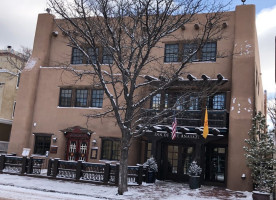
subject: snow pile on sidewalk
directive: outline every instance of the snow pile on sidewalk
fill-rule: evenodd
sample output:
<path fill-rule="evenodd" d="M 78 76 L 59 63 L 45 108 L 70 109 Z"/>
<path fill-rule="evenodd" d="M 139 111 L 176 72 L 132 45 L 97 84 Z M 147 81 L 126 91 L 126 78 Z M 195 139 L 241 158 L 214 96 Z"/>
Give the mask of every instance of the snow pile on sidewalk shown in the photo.
<path fill-rule="evenodd" d="M 194 190 L 189 189 L 188 184 L 161 181 L 157 181 L 156 184 L 147 184 L 143 183 L 143 185 L 129 187 L 129 191 L 122 196 L 116 195 L 117 191 L 117 187 L 113 186 L 98 185 L 87 183 L 81 183 L 65 181 L 53 180 L 42 178 L 35 178 L 23 176 L 0 174 L 0 198 L 22 200 L 28 199 L 29 200 L 47 200 L 51 199 L 66 200 L 96 200 L 102 199 L 113 200 L 128 200 L 132 199 L 139 200 L 156 200 L 160 199 L 187 200 L 212 200 L 216 199 L 227 200 L 251 200 L 251 192 L 241 192 L 231 191 L 216 187 L 202 186 L 200 189 Z"/>

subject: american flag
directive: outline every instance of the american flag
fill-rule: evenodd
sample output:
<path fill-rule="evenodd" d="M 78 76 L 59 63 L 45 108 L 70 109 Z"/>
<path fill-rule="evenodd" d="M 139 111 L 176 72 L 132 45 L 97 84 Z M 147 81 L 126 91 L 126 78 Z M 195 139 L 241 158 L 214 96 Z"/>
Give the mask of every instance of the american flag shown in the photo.
<path fill-rule="evenodd" d="M 174 114 L 174 118 L 172 124 L 172 139 L 173 141 L 176 137 L 177 121 L 175 116 Z"/>

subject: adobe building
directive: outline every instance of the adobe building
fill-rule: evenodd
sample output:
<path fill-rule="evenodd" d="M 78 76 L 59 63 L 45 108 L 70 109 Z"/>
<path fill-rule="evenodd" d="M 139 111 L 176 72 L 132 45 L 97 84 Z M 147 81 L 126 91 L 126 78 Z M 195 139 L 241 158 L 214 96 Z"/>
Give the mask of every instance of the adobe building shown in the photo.
<path fill-rule="evenodd" d="M 22 58 L 21 54 L 13 50 L 11 46 L 9 46 L 4 50 L 0 50 L 0 153 L 7 153 L 12 124 L 14 115 L 14 110 L 16 103 L 16 94 L 19 86 L 20 68 L 17 68 L 22 66 L 22 63 L 27 62 Z"/>
<path fill-rule="evenodd" d="M 206 109 L 196 97 L 189 96 L 191 104 L 184 107 L 180 107 L 176 110 L 183 110 L 182 114 L 177 116 L 178 125 L 176 139 L 172 140 L 170 134 L 171 119 L 165 120 L 160 124 L 153 124 L 146 132 L 142 138 L 134 139 L 129 154 L 129 165 L 144 163 L 147 158 L 153 155 L 157 161 L 159 169 L 158 178 L 163 180 L 188 181 L 187 169 L 192 160 L 197 160 L 203 169 L 202 179 L 204 184 L 221 185 L 233 190 L 252 190 L 252 183 L 244 155 L 244 139 L 248 138 L 248 132 L 251 127 L 251 120 L 257 111 L 264 111 L 263 90 L 262 85 L 255 20 L 255 5 L 243 5 L 236 7 L 235 11 L 229 12 L 227 22 L 223 25 L 228 39 L 207 42 L 205 51 L 196 57 L 186 70 L 200 82 L 209 77 L 211 81 L 222 81 L 223 85 L 218 91 L 208 97 L 208 103 L 203 104 L 208 107 L 209 123 L 209 134 L 206 140 L 201 136 L 203 123 L 202 114 Z M 49 150 L 49 157 L 67 160 L 82 160 L 92 162 L 118 161 L 120 156 L 120 141 L 121 133 L 113 118 L 91 119 L 87 121 L 86 115 L 90 114 L 92 110 L 105 109 L 109 104 L 101 88 L 91 87 L 91 79 L 87 78 L 76 80 L 72 73 L 64 70 L 58 63 L 67 63 L 79 69 L 84 69 L 87 64 L 79 51 L 68 46 L 68 38 L 56 27 L 53 14 L 39 14 L 32 55 L 21 76 L 21 86 L 18 92 L 17 104 L 8 153 L 21 155 L 23 148 L 30 148 L 32 156 L 44 156 Z M 160 55 L 164 66 L 169 65 L 173 62 L 178 62 L 178 57 L 169 54 L 172 52 L 178 52 L 181 45 L 185 46 L 182 41 L 175 41 L 173 36 L 161 41 L 158 45 L 164 47 L 156 50 L 153 54 Z M 154 96 L 144 109 L 148 111 L 147 115 L 152 115 L 170 104 L 170 99 L 176 99 L 177 91 L 166 90 Z M 177 30 L 174 35 L 191 34 L 194 30 L 194 24 L 190 24 L 184 29 Z M 188 85 L 193 81 L 193 77 L 189 76 L 179 80 L 179 84 Z M 229 51 L 231 56 L 223 57 L 217 57 L 217 52 Z M 103 55 L 102 63 L 112 63 L 112 58 Z"/>

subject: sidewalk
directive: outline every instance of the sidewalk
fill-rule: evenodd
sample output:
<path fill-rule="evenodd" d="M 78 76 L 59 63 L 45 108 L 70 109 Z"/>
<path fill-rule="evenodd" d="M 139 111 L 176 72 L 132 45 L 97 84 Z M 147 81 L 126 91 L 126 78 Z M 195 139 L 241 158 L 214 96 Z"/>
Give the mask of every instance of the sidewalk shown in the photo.
<path fill-rule="evenodd" d="M 214 199 L 223 200 L 251 200 L 252 198 L 250 192 L 243 192 L 231 191 L 223 188 L 207 186 L 203 186 L 199 189 L 191 190 L 187 184 L 171 182 L 158 181 L 154 184 L 144 184 L 140 186 L 134 186 L 128 187 L 129 191 L 122 196 L 116 195 L 117 191 L 117 187 L 113 186 L 97 185 L 89 183 L 79 183 L 56 180 L 51 180 L 43 178 L 36 178 L 24 176 L 0 174 L 0 199 L 27 200 L 47 200 L 51 199 L 64 200 L 97 200 L 101 199 L 110 200 L 155 200 L 162 199 L 185 200 L 216 200 Z"/>

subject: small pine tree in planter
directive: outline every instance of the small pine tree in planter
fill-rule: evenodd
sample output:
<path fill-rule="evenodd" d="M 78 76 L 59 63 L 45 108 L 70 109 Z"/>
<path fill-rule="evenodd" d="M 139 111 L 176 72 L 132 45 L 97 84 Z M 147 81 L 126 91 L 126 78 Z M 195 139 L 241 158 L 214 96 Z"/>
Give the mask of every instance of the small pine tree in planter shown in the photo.
<path fill-rule="evenodd" d="M 158 172 L 158 166 L 153 156 L 148 159 L 147 160 L 143 165 L 143 167 L 148 169 L 147 171 L 146 182 L 149 183 L 154 183 L 156 179 L 156 172 Z"/>
<path fill-rule="evenodd" d="M 276 161 L 273 156 L 276 151 L 273 140 L 269 133 L 267 133 L 266 119 L 260 111 L 253 119 L 252 127 L 249 133 L 249 138 L 244 141 L 249 145 L 244 147 L 246 154 L 245 154 L 249 168 L 251 169 L 251 175 L 253 180 L 254 188 L 255 192 L 253 192 L 253 199 L 259 199 L 257 196 L 262 196 L 260 199 L 269 199 L 270 194 L 275 185 L 276 178 L 275 173 L 275 167 Z"/>
<path fill-rule="evenodd" d="M 196 189 L 201 187 L 200 180 L 200 175 L 202 171 L 201 167 L 197 165 L 197 162 L 195 161 L 193 161 L 190 166 L 188 170 L 189 180 L 189 187 L 192 189 Z"/>

